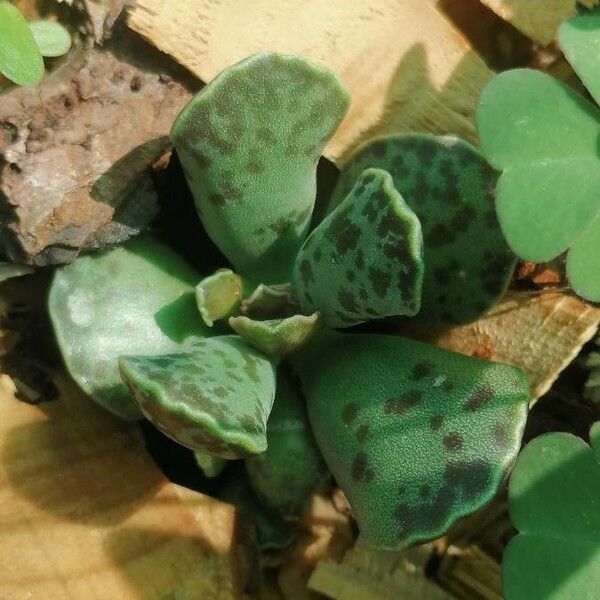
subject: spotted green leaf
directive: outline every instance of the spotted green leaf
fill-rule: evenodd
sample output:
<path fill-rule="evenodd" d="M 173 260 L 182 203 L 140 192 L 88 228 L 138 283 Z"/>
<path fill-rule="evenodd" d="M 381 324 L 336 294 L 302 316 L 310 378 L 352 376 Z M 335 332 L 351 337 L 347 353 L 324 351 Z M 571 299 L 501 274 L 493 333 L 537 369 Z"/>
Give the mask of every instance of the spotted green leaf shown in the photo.
<path fill-rule="evenodd" d="M 41 53 L 45 57 L 58 57 L 67 53 L 71 46 L 71 38 L 69 32 L 60 23 L 47 20 L 41 20 L 29 23 L 29 26 Z"/>
<path fill-rule="evenodd" d="M 314 312 L 311 316 L 295 315 L 286 318 L 261 321 L 251 319 L 244 316 L 230 317 L 229 322 L 230 327 L 250 344 L 266 354 L 276 357 L 282 357 L 298 349 L 312 336 L 319 326 L 319 314 Z"/>
<path fill-rule="evenodd" d="M 266 423 L 273 404 L 275 389 L 275 369 L 269 359 L 236 336 L 221 336 L 195 342 L 193 349 L 188 352 L 158 356 L 129 356 L 118 358 L 121 376 L 146 417 L 162 432 L 181 444 L 193 450 L 228 459 L 240 458 L 263 452 L 267 449 Z"/>
<path fill-rule="evenodd" d="M 244 289 L 244 284 L 240 276 L 229 269 L 220 269 L 211 275 L 201 280 L 196 287 L 196 301 L 203 321 L 211 328 L 215 321 L 229 317 L 239 308 Z"/>
<path fill-rule="evenodd" d="M 164 245 L 151 238 L 139 238 L 107 252 L 78 258 L 71 264 L 56 271 L 49 294 L 48 307 L 61 352 L 69 373 L 87 394 L 110 411 L 124 418 L 131 419 L 142 418 L 139 409 L 128 393 L 119 376 L 117 361 L 119 355 L 128 353 L 155 354 L 178 351 L 188 343 L 204 336 L 208 330 L 203 326 L 194 302 L 193 287 L 201 276 Z"/>
<path fill-rule="evenodd" d="M 194 459 L 198 467 L 207 478 L 214 478 L 221 474 L 228 462 L 227 460 L 219 457 L 206 454 L 199 452 L 194 452 Z"/>
<path fill-rule="evenodd" d="M 529 600 L 533 598 L 548 600 L 597 599 L 600 588 L 600 450 L 591 448 L 582 439 L 566 433 L 549 433 L 536 438 L 526 446 L 519 456 L 511 476 L 509 486 L 509 505 L 511 520 L 520 533 L 510 541 L 505 551 L 502 569 L 503 596 L 508 600 Z M 592 431 L 592 441 L 598 430 L 597 422 Z"/>
<path fill-rule="evenodd" d="M 500 230 L 494 208 L 494 189 L 498 175 L 474 147 L 464 141 L 451 137 L 438 137 L 425 134 L 407 134 L 373 140 L 357 151 L 344 166 L 330 204 L 335 207 L 348 193 L 363 170 L 370 167 L 385 169 L 392 175 L 394 186 L 419 219 L 422 227 L 424 248 L 423 253 L 425 266 L 420 317 L 448 322 L 466 322 L 476 318 L 487 311 L 504 293 L 513 272 L 515 260 L 506 243 Z"/>
<path fill-rule="evenodd" d="M 291 384 L 288 377 L 281 370 L 278 374 L 278 386 L 274 405 L 267 428 L 268 447 L 265 453 L 246 459 L 245 463 L 249 480 L 257 495 L 265 504 L 286 517 L 300 517 L 306 507 L 310 494 L 328 478 L 328 472 L 315 442 L 308 420 L 304 400 L 299 392 Z"/>
<path fill-rule="evenodd" d="M 498 183 L 496 205 L 499 221 L 509 245 L 520 258 L 537 262 L 548 261 L 567 251 L 567 274 L 574 290 L 586 299 L 600 302 L 600 178 L 600 155 L 598 147 L 600 132 L 600 110 L 564 84 L 543 73 L 525 69 L 519 69 L 499 74 L 484 88 L 477 110 L 477 125 L 483 151 L 491 162 L 503 172 Z"/>
<path fill-rule="evenodd" d="M 263 551 L 279 551 L 289 546 L 295 538 L 293 524 L 289 521 L 284 519 L 278 512 L 268 508 L 257 496 L 249 482 L 246 470 L 237 466 L 229 470 L 225 477 L 225 481 L 218 492 L 218 499 L 234 505 L 242 512 L 245 522 L 254 523 L 256 534 L 256 540 L 258 548 Z"/>
<path fill-rule="evenodd" d="M 400 315 L 415 315 L 420 309 L 423 268 L 421 227 L 418 219 L 395 189 L 390 174 L 380 169 L 367 169 L 360 176 L 346 197 L 336 209 L 323 220 L 307 239 L 297 257 L 292 279 L 295 296 L 304 312 L 319 311 L 325 324 L 335 327 L 347 327 L 370 319 Z"/>
<path fill-rule="evenodd" d="M 593 12 L 579 15 L 563 23 L 560 27 L 558 33 L 559 44 L 569 62 L 584 83 L 596 102 L 600 104 L 600 9 Z"/>
<path fill-rule="evenodd" d="M 12 4 L 4 0 L 0 0 L 0 73 L 18 85 L 27 86 L 34 86 L 41 80 L 44 70 L 44 64 L 40 51 L 28 24 L 18 9 Z"/>
<path fill-rule="evenodd" d="M 458 519 L 475 511 L 491 500 L 501 485 L 518 451 L 527 411 L 528 383 L 524 374 L 517 368 L 476 359 L 400 337 L 368 334 L 343 334 L 331 332 L 314 338 L 292 361 L 302 380 L 310 420 L 317 443 L 330 470 L 350 502 L 363 538 L 371 545 L 382 548 L 399 549 L 440 536 Z"/>
<path fill-rule="evenodd" d="M 325 144 L 339 124 L 349 106 L 349 96 L 333 73 L 299 57 L 265 53 L 256 55 L 226 69 L 192 99 L 175 121 L 171 136 L 180 158 L 201 219 L 208 234 L 242 275 L 267 283 L 288 281 L 294 258 L 304 239 L 310 221 L 316 194 L 316 165 Z"/>

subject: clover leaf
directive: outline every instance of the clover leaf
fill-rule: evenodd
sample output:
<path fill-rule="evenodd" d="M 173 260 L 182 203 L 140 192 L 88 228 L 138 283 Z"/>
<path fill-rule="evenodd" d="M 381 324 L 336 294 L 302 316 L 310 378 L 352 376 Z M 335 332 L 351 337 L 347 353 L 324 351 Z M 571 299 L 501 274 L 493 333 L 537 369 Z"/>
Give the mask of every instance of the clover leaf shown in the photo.
<path fill-rule="evenodd" d="M 518 69 L 497 75 L 483 90 L 477 109 L 477 125 L 483 151 L 494 166 L 503 170 L 496 192 L 496 206 L 499 222 L 509 245 L 521 259 L 537 262 L 549 261 L 567 250 L 567 276 L 575 292 L 588 300 L 600 301 L 600 182 L 600 154 L 598 143 L 600 132 L 600 110 L 564 84 L 543 73 L 526 69 Z"/>
<path fill-rule="evenodd" d="M 34 86 L 41 80 L 44 70 L 42 55 L 30 27 L 18 9 L 6 0 L 0 0 L 0 73 L 17 84 L 24 86 Z"/>
<path fill-rule="evenodd" d="M 593 426 L 590 434 L 592 448 L 581 439 L 568 433 L 552 433 L 541 435 L 528 444 L 519 456 L 511 476 L 509 486 L 509 506 L 511 519 L 520 533 L 509 542 L 504 555 L 502 570 L 503 596 L 508 600 L 528 600 L 532 598 L 543 598 L 547 600 L 569 600 L 577 598 L 596 598 L 600 589 L 600 421 Z"/>
<path fill-rule="evenodd" d="M 515 258 L 508 248 L 498 224 L 494 207 L 494 189 L 498 175 L 474 147 L 467 142 L 451 137 L 440 137 L 424 134 L 408 134 L 381 138 L 368 142 L 353 155 L 344 166 L 330 203 L 330 209 L 338 205 L 349 192 L 364 169 L 374 167 L 386 170 L 391 174 L 394 186 L 419 219 L 423 234 L 423 257 L 425 268 L 420 317 L 448 322 L 463 322 L 473 320 L 488 310 L 504 293 L 514 270 Z"/>

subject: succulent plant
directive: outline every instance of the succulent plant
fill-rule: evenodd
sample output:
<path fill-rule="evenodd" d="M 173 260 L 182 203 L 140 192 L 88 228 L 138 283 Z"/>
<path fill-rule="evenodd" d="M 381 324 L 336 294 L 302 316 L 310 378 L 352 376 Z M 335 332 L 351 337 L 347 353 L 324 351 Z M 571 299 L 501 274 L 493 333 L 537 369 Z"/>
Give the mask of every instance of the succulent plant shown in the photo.
<path fill-rule="evenodd" d="M 36 85 L 41 80 L 44 70 L 43 57 L 55 57 L 63 55 L 69 51 L 71 44 L 71 39 L 67 30 L 60 24 L 52 21 L 42 20 L 31 23 L 27 23 L 18 8 L 6 0 L 0 0 L 0 73 L 18 85 L 27 86 Z"/>
<path fill-rule="evenodd" d="M 590 353 L 585 364 L 591 371 L 591 372 L 585 384 L 584 392 L 584 396 L 600 406 L 600 338 L 598 338 L 595 343 L 599 348 L 599 350 Z"/>
<path fill-rule="evenodd" d="M 528 444 L 520 454 L 511 476 L 509 486 L 509 505 L 511 518 L 519 533 L 509 543 L 504 556 L 502 571 L 503 595 L 507 600 L 527 600 L 531 598 L 562 600 L 597 597 L 600 586 L 600 422 L 596 422 L 590 432 L 591 447 L 579 438 L 567 433 L 551 433 L 540 436 Z"/>
<path fill-rule="evenodd" d="M 483 90 L 477 109 L 477 125 L 483 151 L 491 164 L 502 171 L 496 193 L 496 208 L 501 227 L 512 250 L 522 259 L 537 262 L 549 261 L 567 251 L 566 273 L 575 292 L 584 298 L 596 302 L 600 301 L 600 157 L 598 149 L 598 138 L 600 134 L 600 109 L 565 84 L 546 74 L 528 69 L 517 69 L 497 75 Z M 559 34 L 560 46 L 596 102 L 600 102 L 600 61 L 597 50 L 600 39 L 600 11 L 576 17 L 562 25 Z"/>
<path fill-rule="evenodd" d="M 230 68 L 202 90 L 178 116 L 171 135 L 182 162 L 205 230 L 234 266 L 202 277 L 158 242 L 147 237 L 94 257 L 83 257 L 57 272 L 50 295 L 50 311 L 68 369 L 87 392 L 113 412 L 134 418 L 143 414 L 167 435 L 195 451 L 198 463 L 209 476 L 217 473 L 225 460 L 244 459 L 243 475 L 236 464 L 225 471 L 226 497 L 253 507 L 264 546 L 280 546 L 289 536 L 288 518 L 298 518 L 311 491 L 328 479 L 329 470 L 347 495 L 366 538 L 377 547 L 398 548 L 440 535 L 456 520 L 484 505 L 499 489 L 518 449 L 527 411 L 528 383 L 519 369 L 452 353 L 396 336 L 333 331 L 384 317 L 421 315 L 462 321 L 482 313 L 502 292 L 515 264 L 494 218 L 493 187 L 497 175 L 473 148 L 461 140 L 415 135 L 379 140 L 353 158 L 343 171 L 330 213 L 309 232 L 315 197 L 315 170 L 318 157 L 346 111 L 349 98 L 335 75 L 300 58 L 261 53 Z"/>

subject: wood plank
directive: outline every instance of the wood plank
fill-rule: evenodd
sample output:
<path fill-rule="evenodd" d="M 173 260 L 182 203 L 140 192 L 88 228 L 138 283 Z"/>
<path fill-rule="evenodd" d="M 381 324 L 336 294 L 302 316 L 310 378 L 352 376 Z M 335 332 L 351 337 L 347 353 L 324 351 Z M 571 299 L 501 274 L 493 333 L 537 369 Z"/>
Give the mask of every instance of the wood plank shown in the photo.
<path fill-rule="evenodd" d="M 434 329 L 429 326 L 409 325 L 408 333 L 412 336 L 461 353 L 521 367 L 529 377 L 533 402 L 547 391 L 563 369 L 576 357 L 584 344 L 592 338 L 600 323 L 600 309 L 564 293 L 548 291 L 537 294 L 510 292 L 501 303 L 491 310 L 489 314 L 475 322 L 461 326 Z"/>
<path fill-rule="evenodd" d="M 348 115 L 326 149 L 325 156 L 341 163 L 358 143 L 376 135 L 415 130 L 456 134 L 470 140 L 475 140 L 474 114 L 475 102 L 481 87 L 491 78 L 491 72 L 463 38 L 430 2 L 419 0 L 330 0 L 326 3 L 297 0 L 258 0 L 242 3 L 235 0 L 139 0 L 129 14 L 128 25 L 207 83 L 226 67 L 254 53 L 268 50 L 303 55 L 334 70 L 341 78 L 351 93 L 353 101 Z"/>
<path fill-rule="evenodd" d="M 14 385 L 7 375 L 0 378 L 0 597 L 21 600 L 36 598 L 47 600 L 82 599 L 90 600 L 107 598 L 156 600 L 176 591 L 192 575 L 201 582 L 203 595 L 190 597 L 227 600 L 239 597 L 236 581 L 236 516 L 234 507 L 168 483 L 145 451 L 137 426 L 117 420 L 84 397 L 66 377 L 60 376 L 56 380 L 61 392 L 59 399 L 36 406 L 29 405 L 16 399 Z"/>
<path fill-rule="evenodd" d="M 532 39 L 543 45 L 548 45 L 554 40 L 558 28 L 561 23 L 576 14 L 577 6 L 577 0 L 479 0 L 484 4 L 513 25 L 523 33 Z M 583 0 L 578 3 L 590 7 L 598 5 L 598 0 Z"/>

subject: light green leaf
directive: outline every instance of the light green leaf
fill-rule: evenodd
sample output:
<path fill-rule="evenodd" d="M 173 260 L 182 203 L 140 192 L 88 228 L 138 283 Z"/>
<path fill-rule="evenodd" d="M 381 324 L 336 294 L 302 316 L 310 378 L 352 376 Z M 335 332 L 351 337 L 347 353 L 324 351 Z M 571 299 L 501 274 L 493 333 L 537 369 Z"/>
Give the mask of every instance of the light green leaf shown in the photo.
<path fill-rule="evenodd" d="M 479 509 L 491 500 L 502 484 L 518 452 L 526 417 L 529 388 L 525 375 L 518 368 L 476 359 L 400 337 L 368 334 L 331 333 L 317 336 L 291 359 L 302 380 L 310 420 L 317 443 L 336 481 L 348 498 L 363 538 L 367 543 L 380 548 L 399 549 L 440 536 L 457 520 Z"/>
<path fill-rule="evenodd" d="M 563 84 L 544 74 L 528 70 L 515 70 L 498 75 L 483 91 L 477 111 L 478 129 L 483 149 L 490 160 L 504 171 L 498 183 L 496 206 L 501 227 L 509 245 L 521 259 L 539 262 L 551 260 L 568 249 L 567 272 L 572 288 L 583 297 L 592 301 L 600 301 L 599 251 L 600 245 L 600 151 L 598 143 L 600 136 L 600 111 Z"/>
<path fill-rule="evenodd" d="M 29 27 L 43 57 L 58 57 L 67 53 L 71 46 L 71 38 L 67 29 L 59 23 L 47 20 L 42 20 L 29 23 Z"/>
<path fill-rule="evenodd" d="M 304 400 L 298 391 L 293 387 L 285 373 L 281 371 L 278 374 L 278 386 L 273 410 L 270 416 L 267 429 L 268 447 L 264 453 L 244 460 L 249 480 L 257 495 L 265 504 L 286 517 L 295 518 L 302 516 L 311 493 L 328 478 L 328 472 L 315 442 L 308 420 Z"/>
<path fill-rule="evenodd" d="M 117 356 L 128 353 L 155 354 L 177 351 L 187 343 L 203 336 L 208 330 L 203 326 L 194 302 L 193 285 L 201 276 L 164 245 L 151 238 L 139 238 L 113 250 L 76 259 L 74 263 L 56 271 L 49 294 L 48 307 L 61 352 L 69 373 L 87 394 L 111 412 L 128 419 L 141 418 L 141 413 L 119 377 Z"/>
<path fill-rule="evenodd" d="M 24 265 L 12 263 L 4 262 L 0 261 L 0 283 L 15 277 L 19 277 L 33 273 L 34 269 L 28 265 Z"/>
<path fill-rule="evenodd" d="M 325 324 L 334 327 L 347 327 L 370 319 L 400 315 L 415 315 L 420 309 L 423 265 L 421 227 L 418 219 L 394 187 L 390 174 L 380 169 L 367 169 L 358 178 L 355 185 L 338 207 L 322 221 L 307 239 L 297 257 L 292 280 L 296 298 L 304 312 L 319 311 Z"/>
<path fill-rule="evenodd" d="M 520 454 L 511 476 L 509 487 L 509 504 L 511 519 L 520 533 L 510 541 L 504 555 L 502 571 L 503 595 L 507 600 L 529 600 L 533 598 L 548 600 L 596 599 L 600 585 L 600 453 L 595 456 L 591 448 L 581 439 L 566 433 L 549 433 L 533 439 Z M 597 431 L 597 423 L 592 431 L 592 439 Z"/>
<path fill-rule="evenodd" d="M 300 57 L 274 54 L 258 54 L 226 69 L 204 88 L 183 110 L 174 123 L 171 136 L 180 158 L 201 219 L 208 234 L 242 275 L 267 284 L 289 280 L 293 260 L 305 237 L 310 221 L 316 194 L 316 165 L 324 146 L 339 124 L 349 106 L 349 97 L 335 74 Z"/>
<path fill-rule="evenodd" d="M 196 299 L 199 310 L 203 320 L 211 328 L 215 321 L 226 318 L 233 314 L 239 308 L 243 293 L 244 284 L 240 276 L 229 269 L 220 269 L 213 274 L 203 279 L 196 287 Z"/>
<path fill-rule="evenodd" d="M 18 85 L 27 86 L 34 86 L 42 79 L 44 68 L 43 60 L 37 44 L 27 22 L 17 8 L 5 0 L 0 0 L 0 73 Z"/>
<path fill-rule="evenodd" d="M 202 453 L 203 452 L 194 452 L 194 459 L 198 467 L 207 478 L 214 478 L 221 474 L 228 462 L 226 459 Z"/>
<path fill-rule="evenodd" d="M 261 321 L 254 320 L 244 316 L 230 317 L 229 324 L 232 329 L 252 345 L 266 354 L 271 356 L 280 358 L 298 349 L 314 334 L 319 325 L 319 314 L 314 312 L 311 316 L 295 315 L 286 318 Z"/>
<path fill-rule="evenodd" d="M 372 140 L 356 152 L 344 166 L 332 198 L 331 206 L 336 206 L 351 189 L 360 173 L 367 167 L 383 168 L 392 175 L 394 186 L 419 219 L 423 234 L 425 271 L 419 317 L 447 322 L 465 322 L 473 320 L 485 313 L 504 294 L 513 272 L 516 259 L 509 249 L 499 226 L 494 207 L 494 190 L 498 175 L 473 146 L 457 138 L 433 136 L 426 134 L 406 134 Z"/>
<path fill-rule="evenodd" d="M 558 30 L 558 38 L 559 44 L 569 62 L 581 79 L 596 102 L 600 103 L 600 9 L 593 12 L 577 16 L 563 23 Z"/>
<path fill-rule="evenodd" d="M 118 358 L 121 375 L 144 414 L 163 433 L 192 450 L 228 459 L 241 458 L 263 452 L 267 449 L 266 425 L 273 403 L 275 391 L 275 370 L 270 360 L 237 336 L 221 336 L 195 342 L 191 351 L 159 356 L 127 356 Z"/>

